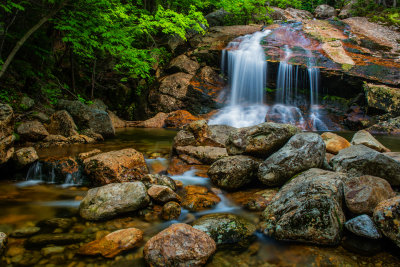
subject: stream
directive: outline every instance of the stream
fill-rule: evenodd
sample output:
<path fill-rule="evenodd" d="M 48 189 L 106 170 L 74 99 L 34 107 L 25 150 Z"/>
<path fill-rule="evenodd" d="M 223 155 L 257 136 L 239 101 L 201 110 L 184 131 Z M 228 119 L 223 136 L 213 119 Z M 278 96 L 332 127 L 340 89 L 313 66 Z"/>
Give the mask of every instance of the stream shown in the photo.
<path fill-rule="evenodd" d="M 0 232 L 9 233 L 22 227 L 33 226 L 38 222 L 47 219 L 58 217 L 65 218 L 72 218 L 74 224 L 67 230 L 71 233 L 81 233 L 95 236 L 102 235 L 105 231 L 109 232 L 124 228 L 135 227 L 145 231 L 144 240 L 139 248 L 126 252 L 114 259 L 107 259 L 100 257 L 87 257 L 76 254 L 79 244 L 65 246 L 62 252 L 49 257 L 44 256 L 39 247 L 26 249 L 23 243 L 24 239 L 10 238 L 5 258 L 7 263 L 17 266 L 55 266 L 145 266 L 142 251 L 145 242 L 151 237 L 171 224 L 179 222 L 190 223 L 200 216 L 211 213 L 229 213 L 240 214 L 256 224 L 259 220 L 259 213 L 246 211 L 236 203 L 233 194 L 215 190 L 209 179 L 195 175 L 197 170 L 190 170 L 181 175 L 172 176 L 173 179 L 181 181 L 185 185 L 202 185 L 216 191 L 221 200 L 214 208 L 198 212 L 190 212 L 183 209 L 180 218 L 175 221 L 161 221 L 150 214 L 142 216 L 127 217 L 120 217 L 103 222 L 90 222 L 80 219 L 78 212 L 79 203 L 89 188 L 84 186 L 32 182 L 26 181 L 23 176 L 7 177 L 0 182 L 0 206 L 2 207 L 0 215 Z M 208 261 L 207 266 L 326 266 L 338 265 L 397 266 L 399 259 L 391 251 L 391 247 L 382 250 L 374 255 L 363 255 L 341 246 L 335 247 L 320 247 L 295 243 L 277 242 L 257 232 L 256 239 L 247 250 L 238 251 L 230 250 L 220 250 Z M 38 151 L 42 159 L 53 156 L 59 157 L 76 155 L 96 148 L 105 151 L 127 148 L 133 148 L 145 154 L 147 163 L 153 172 L 167 167 L 169 154 L 176 131 L 161 129 L 128 129 L 118 131 L 117 136 L 102 143 L 94 145 L 79 145 Z M 378 140 L 393 151 L 400 151 L 400 137 L 386 136 L 377 136 Z M 348 139 L 352 136 L 352 132 L 338 133 Z M 383 242 L 382 246 L 388 245 Z"/>

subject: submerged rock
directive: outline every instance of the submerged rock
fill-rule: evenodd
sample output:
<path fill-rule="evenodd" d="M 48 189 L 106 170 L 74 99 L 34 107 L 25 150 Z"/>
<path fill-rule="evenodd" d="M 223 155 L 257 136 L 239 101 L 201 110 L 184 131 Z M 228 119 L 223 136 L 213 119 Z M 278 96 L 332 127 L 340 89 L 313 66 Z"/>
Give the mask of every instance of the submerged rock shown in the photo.
<path fill-rule="evenodd" d="M 165 204 L 164 205 L 162 209 L 161 215 L 162 219 L 167 220 L 175 220 L 179 218 L 181 213 L 181 207 L 179 203 L 172 201 Z"/>
<path fill-rule="evenodd" d="M 296 174 L 309 169 L 322 167 L 325 156 L 325 143 L 319 135 L 314 133 L 300 133 L 295 135 L 279 150 L 266 159 L 263 163 L 260 164 L 258 173 L 258 177 L 261 182 L 269 186 L 279 186 L 283 184 Z"/>
<path fill-rule="evenodd" d="M 267 122 L 255 126 L 247 127 L 233 130 L 230 134 L 226 144 L 227 151 L 229 155 L 236 155 L 243 154 L 262 158 L 266 158 L 281 147 L 294 135 L 300 132 L 300 129 L 292 125 L 286 124 L 282 124 Z"/>
<path fill-rule="evenodd" d="M 143 232 L 136 228 L 129 228 L 116 231 L 109 234 L 104 237 L 84 245 L 79 249 L 78 253 L 85 255 L 95 255 L 100 254 L 104 257 L 108 258 L 112 258 L 124 251 L 129 250 L 138 246 L 143 239 Z"/>
<path fill-rule="evenodd" d="M 33 163 L 39 159 L 39 158 L 36 151 L 33 147 L 25 147 L 27 148 L 22 148 L 14 152 L 13 158 L 14 162 L 18 169 L 19 168 L 23 168 Z"/>
<path fill-rule="evenodd" d="M 379 152 L 390 152 L 390 150 L 384 146 L 377 140 L 368 132 L 364 130 L 361 130 L 354 134 L 354 135 L 351 141 L 351 144 L 356 145 L 364 145 Z"/>
<path fill-rule="evenodd" d="M 358 236 L 367 238 L 372 239 L 380 239 L 381 235 L 375 226 L 375 225 L 371 218 L 367 215 L 361 215 L 359 216 L 354 218 L 348 221 L 344 224 L 347 230 Z"/>
<path fill-rule="evenodd" d="M 240 155 L 236 156 L 231 156 L 220 159 L 213 163 L 208 171 L 208 175 L 213 183 L 217 186 L 223 189 L 229 190 L 233 190 L 238 189 L 250 183 L 256 179 L 258 170 L 259 162 L 253 158 L 247 156 Z"/>
<path fill-rule="evenodd" d="M 206 187 L 194 185 L 189 185 L 184 187 L 182 206 L 191 211 L 198 211 L 213 207 L 214 206 L 218 203 L 220 202 L 220 198 L 212 192 L 209 191 Z"/>
<path fill-rule="evenodd" d="M 255 189 L 250 189 L 242 191 L 235 192 L 228 195 L 234 202 L 243 207 L 249 210 L 256 211 L 264 211 L 267 206 L 273 200 L 274 196 L 278 193 L 278 188 L 261 189 L 257 188 Z"/>
<path fill-rule="evenodd" d="M 319 169 L 310 169 L 294 178 L 284 185 L 265 210 L 263 214 L 263 232 L 267 235 L 279 240 L 290 240 L 325 245 L 334 245 L 339 243 L 341 239 L 342 229 L 345 219 L 342 209 L 343 191 L 343 184 L 342 180 L 345 174 L 334 172 L 326 171 Z"/>
<path fill-rule="evenodd" d="M 205 233 L 194 228 L 186 224 L 174 224 L 151 238 L 146 244 L 143 252 L 146 262 L 151 266 L 203 266 L 211 255 L 215 253 L 216 247 L 214 240 Z"/>
<path fill-rule="evenodd" d="M 376 224 L 379 230 L 381 230 L 384 235 L 390 239 L 400 248 L 400 196 L 398 196 L 393 198 L 383 201 L 375 208 L 373 217 Z"/>
<path fill-rule="evenodd" d="M 150 201 L 146 188 L 142 182 L 127 182 L 125 183 L 115 184 L 111 184 L 104 186 L 90 189 L 80 205 L 80 214 L 84 219 L 91 220 L 100 220 L 112 217 L 121 214 L 138 210 L 147 206 Z"/>
<path fill-rule="evenodd" d="M 37 233 L 41 230 L 39 227 L 31 226 L 27 226 L 29 227 L 20 228 L 11 233 L 11 236 L 14 237 L 19 238 L 28 237 L 33 235 Z"/>
<path fill-rule="evenodd" d="M 67 137 L 78 135 L 77 129 L 78 129 L 73 119 L 70 114 L 66 111 L 64 109 L 53 114 L 50 119 L 51 120 L 47 128 L 50 134 L 59 135 L 61 135 Z"/>
<path fill-rule="evenodd" d="M 41 234 L 33 236 L 26 241 L 27 246 L 30 247 L 41 247 L 52 244 L 53 245 L 65 245 L 78 243 L 83 241 L 87 238 L 86 236 L 82 234 L 72 233 L 62 233 L 58 234 Z"/>
<path fill-rule="evenodd" d="M 136 180 L 140 180 L 140 178 L 148 173 L 148 169 L 143 154 L 131 148 L 121 150 L 108 152 L 99 154 L 84 160 L 85 172 L 95 183 L 102 184 L 107 184 L 115 182 L 124 182 Z"/>
<path fill-rule="evenodd" d="M 210 236 L 216 243 L 219 248 L 223 247 L 228 248 L 247 248 L 254 239 L 254 234 L 257 228 L 252 223 L 245 219 L 236 215 L 232 214 L 210 214 L 202 217 L 197 220 L 193 223 L 193 228 L 200 230 L 204 232 Z"/>
<path fill-rule="evenodd" d="M 336 172 L 346 172 L 353 176 L 358 176 L 367 175 L 376 176 L 385 179 L 393 186 L 400 185 L 400 162 L 395 160 L 392 158 L 376 151 L 363 145 L 354 145 L 342 150 L 335 156 L 331 159 L 330 164 Z"/>
<path fill-rule="evenodd" d="M 58 229 L 68 230 L 73 224 L 73 220 L 69 218 L 52 218 L 39 222 L 38 225 L 42 227 L 47 227 L 54 230 L 55 229 L 60 228 Z"/>
<path fill-rule="evenodd" d="M 351 177 L 344 180 L 344 193 L 346 205 L 351 212 L 355 214 L 372 214 L 375 208 L 378 204 L 384 200 L 394 197 L 395 193 L 388 182 L 382 178 L 366 175 L 367 176 L 355 177 Z"/>
<path fill-rule="evenodd" d="M 326 151 L 329 153 L 336 154 L 341 150 L 350 146 L 352 145 L 344 138 L 338 135 L 331 132 L 326 132 L 321 135 L 321 136 L 324 141 L 326 145 Z"/>
<path fill-rule="evenodd" d="M 38 121 L 29 121 L 21 123 L 18 127 L 16 131 L 22 140 L 27 141 L 40 141 L 47 137 L 49 134 L 45 127 L 44 128 L 43 124 Z"/>

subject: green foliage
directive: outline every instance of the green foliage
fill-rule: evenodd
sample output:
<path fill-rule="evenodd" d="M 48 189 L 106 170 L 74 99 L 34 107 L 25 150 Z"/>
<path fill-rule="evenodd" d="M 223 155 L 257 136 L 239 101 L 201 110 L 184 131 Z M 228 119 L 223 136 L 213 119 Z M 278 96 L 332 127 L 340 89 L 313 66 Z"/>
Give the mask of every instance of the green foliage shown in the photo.
<path fill-rule="evenodd" d="M 0 102 L 7 103 L 5 104 L 10 104 L 14 99 L 14 97 L 9 90 L 8 90 L 2 89 L 4 90 L 0 90 Z"/>
<path fill-rule="evenodd" d="M 58 100 L 62 94 L 61 89 L 56 84 L 52 82 L 48 82 L 41 87 L 41 92 L 46 99 L 48 99 L 48 100 L 50 104 L 55 105 L 57 104 Z"/>
<path fill-rule="evenodd" d="M 93 101 L 89 100 L 87 100 L 84 98 L 79 94 L 77 96 L 78 101 L 79 101 L 84 104 L 88 105 L 92 105 L 93 103 Z"/>
<path fill-rule="evenodd" d="M 17 11 L 24 11 L 25 9 L 24 5 L 27 4 L 27 1 L 20 1 L 6 0 L 2 0 L 2 2 L 0 2 L 0 9 L 2 9 L 7 13 L 11 13 Z"/>
<path fill-rule="evenodd" d="M 222 1 L 217 1 L 216 6 L 218 8 L 222 8 L 226 11 L 232 15 L 228 18 L 230 24 L 247 24 L 254 21 L 265 21 L 269 24 L 271 21 L 267 15 L 273 10 L 266 6 L 264 0 L 220 0 Z"/>

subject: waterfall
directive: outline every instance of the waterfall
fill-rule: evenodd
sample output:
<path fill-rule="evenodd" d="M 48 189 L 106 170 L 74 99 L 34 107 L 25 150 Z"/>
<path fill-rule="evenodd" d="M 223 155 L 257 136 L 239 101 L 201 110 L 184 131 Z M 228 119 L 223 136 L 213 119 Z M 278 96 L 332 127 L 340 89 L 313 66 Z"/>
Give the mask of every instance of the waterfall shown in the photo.
<path fill-rule="evenodd" d="M 268 30 L 241 37 L 229 43 L 227 47 L 223 50 L 222 55 L 221 70 L 227 74 L 228 82 L 230 89 L 229 104 L 211 119 L 208 124 L 221 124 L 230 125 L 234 127 L 242 127 L 254 125 L 264 122 L 268 107 L 264 105 L 266 83 L 267 81 L 267 63 L 265 57 L 265 53 L 260 43 L 271 31 Z"/>

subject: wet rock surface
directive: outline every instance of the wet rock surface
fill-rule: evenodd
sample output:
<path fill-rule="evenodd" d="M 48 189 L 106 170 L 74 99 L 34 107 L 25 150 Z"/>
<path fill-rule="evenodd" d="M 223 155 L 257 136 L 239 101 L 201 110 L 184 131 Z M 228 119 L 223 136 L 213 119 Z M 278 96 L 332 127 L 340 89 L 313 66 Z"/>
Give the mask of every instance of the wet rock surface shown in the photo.
<path fill-rule="evenodd" d="M 342 150 L 335 156 L 331 159 L 330 164 L 336 172 L 346 172 L 354 176 L 370 175 L 379 177 L 385 179 L 393 186 L 400 185 L 400 162 L 395 160 L 394 159 L 376 151 L 363 145 L 355 145 Z"/>
<path fill-rule="evenodd" d="M 257 179 L 257 175 L 259 163 L 259 160 L 253 158 L 248 156 L 239 155 L 237 156 L 231 156 L 220 159 L 213 163 L 208 171 L 208 175 L 213 183 L 220 188 L 228 190 L 233 190 L 238 189 L 248 184 Z"/>
<path fill-rule="evenodd" d="M 248 247 L 255 237 L 254 234 L 256 229 L 255 225 L 250 222 L 244 218 L 233 214 L 210 214 L 202 217 L 195 221 L 192 226 L 194 228 L 204 232 L 210 236 L 216 243 L 219 248 L 223 247 L 228 248 L 244 248 Z"/>
<path fill-rule="evenodd" d="M 32 247 L 41 247 L 52 244 L 55 245 L 63 245 L 72 244 L 84 241 L 84 240 L 88 237 L 82 234 L 72 233 L 61 233 L 59 234 L 42 234 L 36 235 L 32 237 L 27 240 L 27 246 Z"/>
<path fill-rule="evenodd" d="M 0 104 L 0 140 L 11 135 L 13 132 L 13 126 L 14 112 L 11 106 L 7 104 Z"/>
<path fill-rule="evenodd" d="M 344 174 L 316 169 L 310 169 L 294 178 L 282 187 L 278 193 L 267 207 L 263 213 L 263 220 L 262 225 L 264 234 L 268 235 L 279 240 L 290 240 L 325 245 L 331 245 L 338 244 L 341 239 L 341 232 L 345 219 L 342 209 L 343 191 L 343 181 Z"/>
<path fill-rule="evenodd" d="M 47 137 L 49 134 L 45 127 L 38 121 L 28 121 L 22 123 L 18 126 L 16 131 L 20 136 L 21 139 L 27 141 L 40 141 Z"/>
<path fill-rule="evenodd" d="M 163 205 L 161 216 L 163 220 L 174 220 L 178 219 L 181 213 L 181 207 L 179 203 L 172 201 L 167 203 Z"/>
<path fill-rule="evenodd" d="M 115 182 L 124 182 L 137 180 L 148 173 L 148 169 L 143 154 L 134 149 L 128 148 L 121 150 L 108 152 L 99 154 L 84 160 L 85 172 L 91 178 L 93 182 L 100 184 L 107 184 Z"/>
<path fill-rule="evenodd" d="M 181 199 L 171 188 L 167 186 L 158 185 L 154 185 L 149 188 L 147 192 L 150 197 L 157 202 L 165 203 L 171 201 L 176 201 L 180 203 Z"/>
<path fill-rule="evenodd" d="M 399 225 L 400 217 L 400 196 L 398 196 L 393 198 L 383 201 L 375 208 L 373 216 L 374 221 L 378 228 L 384 235 L 390 239 L 400 248 L 400 229 Z"/>
<path fill-rule="evenodd" d="M 41 230 L 39 227 L 33 226 L 29 226 L 31 227 L 26 227 L 18 229 L 11 233 L 11 236 L 16 238 L 20 238 L 27 237 L 31 236 L 37 233 Z"/>
<path fill-rule="evenodd" d="M 364 130 L 361 130 L 354 134 L 354 135 L 351 141 L 352 146 L 353 145 L 364 145 L 379 152 L 390 152 L 390 150 L 383 145 L 377 140 L 368 132 Z"/>
<path fill-rule="evenodd" d="M 367 238 L 372 239 L 377 239 L 381 238 L 381 235 L 375 226 L 375 225 L 372 219 L 367 215 L 362 215 L 357 217 L 356 217 L 348 221 L 344 224 L 347 230 L 358 236 Z"/>
<path fill-rule="evenodd" d="M 111 184 L 104 186 L 90 189 L 80 205 L 80 214 L 84 219 L 91 220 L 100 220 L 112 217 L 116 215 L 134 211 L 146 207 L 149 203 L 149 197 L 147 194 L 147 190 L 143 183 L 139 182 L 126 182 L 128 183 L 115 184 Z"/>
<path fill-rule="evenodd" d="M 7 235 L 5 233 L 1 232 L 0 233 L 0 256 L 1 256 L 5 249 L 7 241 Z"/>
<path fill-rule="evenodd" d="M 13 156 L 14 163 L 16 164 L 17 168 L 22 168 L 27 166 L 33 163 L 39 159 L 39 158 L 36 151 L 33 147 L 28 147 L 19 149 L 17 151 L 16 150 Z"/>
<path fill-rule="evenodd" d="M 258 177 L 261 182 L 269 186 L 277 186 L 282 185 L 293 176 L 303 171 L 313 168 L 318 168 L 322 166 L 325 158 L 325 143 L 319 135 L 314 133 L 299 133 L 290 138 L 288 142 L 280 149 L 269 157 L 259 166 Z"/>
<path fill-rule="evenodd" d="M 57 135 L 61 135 L 67 137 L 78 135 L 77 129 L 78 129 L 73 119 L 70 114 L 66 111 L 64 109 L 53 114 L 50 118 L 50 122 L 47 126 L 48 132 L 51 134 Z"/>
<path fill-rule="evenodd" d="M 300 131 L 297 127 L 287 124 L 280 124 L 268 122 L 269 123 L 263 123 L 255 126 L 237 129 L 231 132 L 227 141 L 226 144 L 227 151 L 229 155 L 234 155 L 243 154 L 262 158 L 266 158 L 281 147 L 294 135 Z"/>
<path fill-rule="evenodd" d="M 100 254 L 104 257 L 108 258 L 112 258 L 124 251 L 133 249 L 139 245 L 143 238 L 143 232 L 136 228 L 130 228 L 128 229 L 123 229 L 113 232 L 109 234 L 104 237 L 86 244 L 81 247 L 78 252 L 79 254 L 88 255 L 95 255 Z"/>
<path fill-rule="evenodd" d="M 388 182 L 382 178 L 371 176 L 365 175 L 367 176 L 354 177 L 350 177 L 344 180 L 344 193 L 346 205 L 351 212 L 355 214 L 368 214 L 372 215 L 375 208 L 381 201 L 394 197 L 395 193 Z"/>
<path fill-rule="evenodd" d="M 213 207 L 220 202 L 220 198 L 208 189 L 206 187 L 194 185 L 189 185 L 184 187 L 183 192 L 182 206 L 187 209 L 191 211 L 198 211 Z"/>
<path fill-rule="evenodd" d="M 216 245 L 213 239 L 205 233 L 194 228 L 186 224 L 174 224 L 150 239 L 145 245 L 143 253 L 146 261 L 150 266 L 201 266 L 205 264 L 207 260 L 216 250 Z"/>

